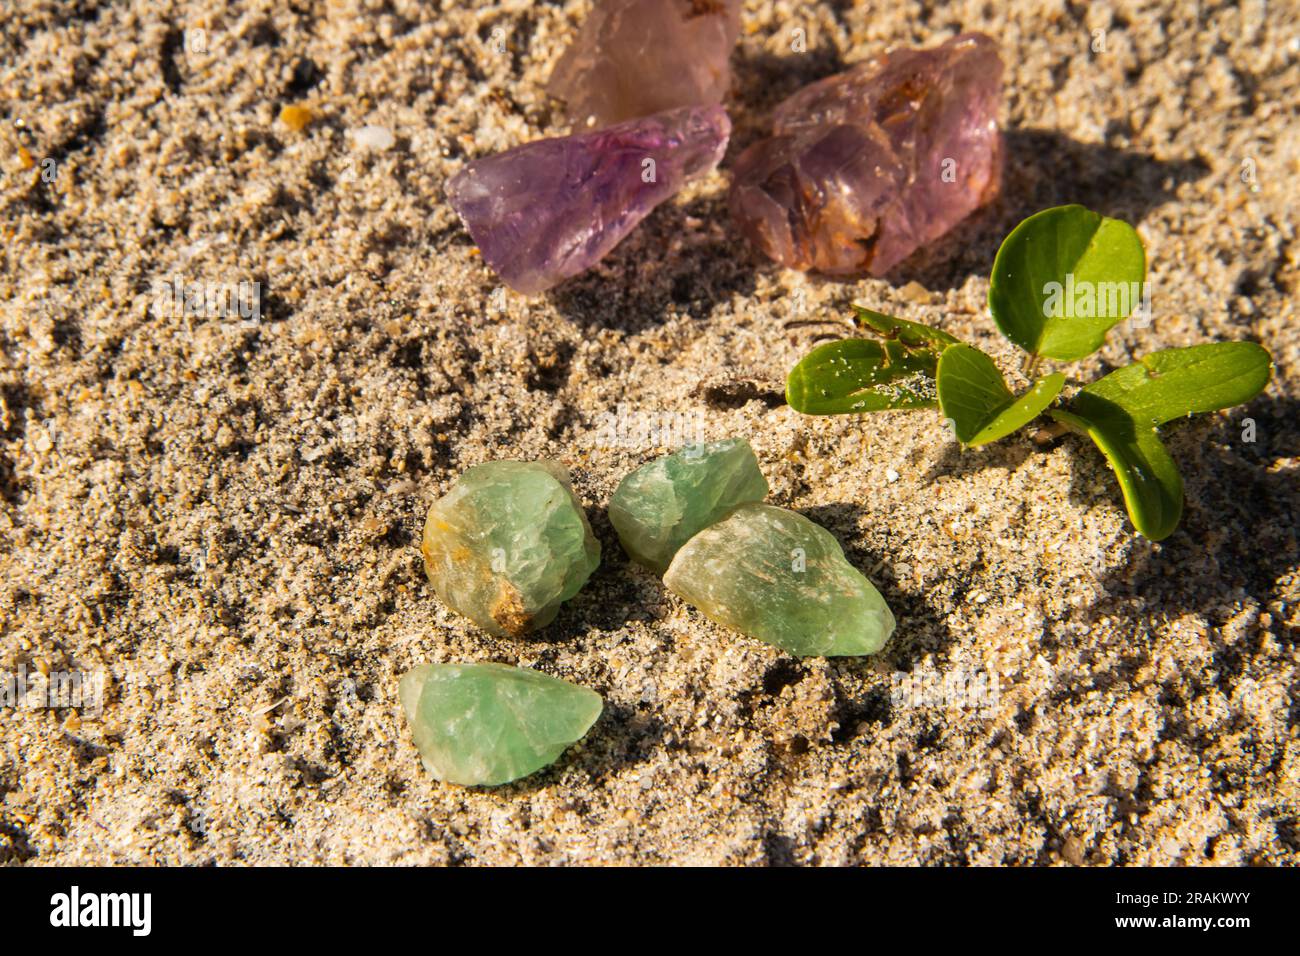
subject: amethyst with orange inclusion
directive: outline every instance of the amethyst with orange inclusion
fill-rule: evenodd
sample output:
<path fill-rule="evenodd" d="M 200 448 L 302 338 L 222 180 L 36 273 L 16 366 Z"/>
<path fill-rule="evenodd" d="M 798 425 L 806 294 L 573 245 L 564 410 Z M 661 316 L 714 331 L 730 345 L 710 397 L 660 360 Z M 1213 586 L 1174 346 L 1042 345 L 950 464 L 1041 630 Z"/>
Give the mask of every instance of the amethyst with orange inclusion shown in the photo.
<path fill-rule="evenodd" d="M 803 88 L 777 106 L 773 116 L 773 135 L 750 146 L 736 162 L 730 197 L 731 210 L 742 231 L 771 258 L 788 267 L 837 274 L 884 274 L 922 246 L 934 241 L 995 196 L 1000 185 L 1003 145 L 997 122 L 1003 67 L 994 42 L 983 34 L 964 34 L 930 50 L 899 49 Z"/>

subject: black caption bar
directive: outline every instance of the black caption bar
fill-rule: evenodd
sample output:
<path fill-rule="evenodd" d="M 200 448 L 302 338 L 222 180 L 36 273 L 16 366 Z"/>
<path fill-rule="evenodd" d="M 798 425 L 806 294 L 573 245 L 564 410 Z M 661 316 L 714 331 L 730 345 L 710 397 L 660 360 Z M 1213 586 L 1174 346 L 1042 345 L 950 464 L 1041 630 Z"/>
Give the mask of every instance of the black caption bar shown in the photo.
<path fill-rule="evenodd" d="M 0 911 L 14 918 L 10 928 L 23 938 L 100 937 L 128 946 L 202 941 L 337 945 L 376 938 L 426 917 L 450 930 L 461 917 L 497 916 L 478 927 L 494 937 L 503 930 L 525 944 L 530 933 L 574 932 L 589 940 L 663 936 L 665 942 L 684 929 L 724 938 L 732 946 L 750 935 L 760 942 L 776 921 L 886 919 L 892 926 L 911 925 L 930 942 L 987 937 L 987 932 L 1066 931 L 1070 939 L 1182 938 L 1191 933 L 1226 943 L 1260 929 L 1286 928 L 1300 881 L 1295 870 L 1257 869 L 822 870 L 818 871 L 649 869 L 600 872 L 589 870 L 194 869 L 58 869 L 0 868 Z"/>

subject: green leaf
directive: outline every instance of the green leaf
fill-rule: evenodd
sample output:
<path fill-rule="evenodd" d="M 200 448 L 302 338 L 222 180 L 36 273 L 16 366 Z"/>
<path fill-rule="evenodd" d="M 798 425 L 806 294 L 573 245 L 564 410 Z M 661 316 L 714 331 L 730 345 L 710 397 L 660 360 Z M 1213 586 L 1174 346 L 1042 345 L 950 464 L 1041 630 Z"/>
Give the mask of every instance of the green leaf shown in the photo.
<path fill-rule="evenodd" d="M 941 413 L 951 422 L 955 436 L 965 445 L 973 447 L 997 440 L 1015 431 L 1035 418 L 1054 400 L 1064 386 L 1065 378 L 1061 373 L 1053 373 L 1039 380 L 1021 396 L 1014 395 L 1007 386 L 1001 373 L 991 358 L 979 349 L 963 344 L 954 344 L 944 350 L 937 365 L 937 392 Z"/>
<path fill-rule="evenodd" d="M 790 407 L 805 414 L 822 415 L 931 407 L 935 406 L 934 377 L 937 355 L 933 350 L 909 348 L 898 340 L 877 341 L 860 339 L 846 339 L 821 345 L 804 357 L 791 371 L 787 379 L 786 396 Z"/>
<path fill-rule="evenodd" d="M 1080 359 L 1102 347 L 1106 333 L 1141 303 L 1145 277 L 1145 253 L 1139 236 L 1128 223 L 1103 216 L 1076 204 L 1046 209 L 1022 221 L 1006 238 L 995 257 L 989 292 L 989 307 L 999 328 L 1011 340 L 1030 353 L 1064 361 Z"/>
<path fill-rule="evenodd" d="M 957 339 L 945 332 L 922 324 L 886 315 L 855 304 L 853 306 L 858 323 L 888 339 L 896 339 L 911 348 L 932 348 L 936 346 L 942 347 L 958 343 Z"/>
<path fill-rule="evenodd" d="M 1065 410 L 1053 410 L 1052 417 L 1091 437 L 1109 461 L 1118 478 L 1131 521 L 1140 533 L 1153 540 L 1161 540 L 1173 532 L 1181 516 L 1184 489 L 1177 469 L 1158 436 L 1157 427 L 1176 418 L 1230 407 L 1250 400 L 1264 388 L 1270 376 L 1271 360 L 1268 352 L 1252 342 L 1210 344 L 1159 351 L 1110 374 L 1079 392 Z"/>
<path fill-rule="evenodd" d="M 1143 427 L 1121 407 L 1099 400 L 1089 403 L 1085 415 L 1054 409 L 1051 416 L 1072 428 L 1090 436 L 1109 461 L 1119 481 L 1130 519 L 1139 533 L 1152 540 L 1162 540 L 1174 531 L 1180 519 L 1183 500 L 1182 480 L 1174 463 L 1152 427 Z"/>
<path fill-rule="evenodd" d="M 787 378 L 787 402 L 795 409 L 806 414 L 835 414 L 932 407 L 936 404 L 934 378 L 940 351 L 957 340 L 943 331 L 853 305 L 858 323 L 883 340 L 853 339 L 821 345 L 798 363 Z"/>
<path fill-rule="evenodd" d="M 1270 378 L 1271 357 L 1264 348 L 1252 342 L 1224 342 L 1163 350 L 1145 356 L 1138 362 L 1111 373 L 1082 390 L 1072 407 L 1084 396 L 1106 400 L 1121 406 L 1136 418 L 1157 426 L 1180 417 L 1222 409 L 1246 402 L 1261 392 Z"/>

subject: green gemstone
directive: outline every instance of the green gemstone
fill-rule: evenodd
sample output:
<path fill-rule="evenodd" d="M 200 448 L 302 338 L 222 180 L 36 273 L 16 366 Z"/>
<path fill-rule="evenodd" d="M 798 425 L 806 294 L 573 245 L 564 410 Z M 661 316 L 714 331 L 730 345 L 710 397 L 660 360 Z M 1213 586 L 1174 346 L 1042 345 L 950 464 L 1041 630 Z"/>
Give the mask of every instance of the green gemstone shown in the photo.
<path fill-rule="evenodd" d="M 399 681 L 399 697 L 425 768 L 438 779 L 455 784 L 494 786 L 524 777 L 554 762 L 568 746 L 584 736 L 602 711 L 602 698 L 595 692 L 532 670 L 491 663 L 471 664 L 424 664 L 411 669 Z"/>
<path fill-rule="evenodd" d="M 754 453 L 745 439 L 728 440 L 692 446 L 650 462 L 625 477 L 612 497 L 607 511 L 624 548 L 633 559 L 662 575 L 682 544 L 744 502 L 761 501 L 768 492 L 768 484 L 761 473 Z"/>
<path fill-rule="evenodd" d="M 571 488 L 567 470 L 555 462 L 497 461 L 469 468 L 429 510 L 422 543 L 426 572 L 437 594 L 449 606 L 497 636 L 519 636 L 552 622 L 561 604 L 576 594 L 599 563 L 600 547 Z"/>
<path fill-rule="evenodd" d="M 835 656 L 871 654 L 881 649 L 895 627 L 895 618 L 877 589 L 845 559 L 840 543 L 827 531 L 794 511 L 762 504 L 745 504 L 721 521 L 694 536 L 677 554 L 664 576 L 667 587 L 716 622 L 800 656 Z"/>

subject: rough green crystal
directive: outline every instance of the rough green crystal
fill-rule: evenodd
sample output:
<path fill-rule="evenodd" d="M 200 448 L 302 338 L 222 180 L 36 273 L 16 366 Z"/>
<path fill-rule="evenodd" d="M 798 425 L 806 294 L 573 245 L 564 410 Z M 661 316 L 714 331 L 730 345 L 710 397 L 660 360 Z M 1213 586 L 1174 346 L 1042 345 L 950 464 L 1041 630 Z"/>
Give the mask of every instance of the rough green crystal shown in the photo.
<path fill-rule="evenodd" d="M 696 534 L 744 502 L 762 501 L 769 489 L 753 452 L 745 439 L 731 439 L 688 447 L 648 463 L 625 477 L 612 497 L 607 511 L 626 552 L 640 563 L 662 574 L 680 547 Z"/>
<path fill-rule="evenodd" d="M 570 486 L 567 469 L 555 462 L 497 461 L 469 468 L 429 510 L 422 543 L 426 572 L 437 594 L 445 603 L 486 630 L 500 636 L 520 636 L 552 621 L 562 603 L 576 594 L 599 563 L 600 547 Z"/>
<path fill-rule="evenodd" d="M 524 777 L 554 762 L 568 746 L 584 736 L 602 711 L 602 698 L 595 692 L 532 670 L 491 663 L 469 664 L 424 664 L 411 669 L 399 681 L 399 696 L 424 766 L 438 779 L 455 784 L 494 786 Z"/>
<path fill-rule="evenodd" d="M 880 650 L 894 629 L 895 618 L 877 589 L 845 559 L 840 543 L 827 531 L 794 511 L 762 504 L 744 504 L 721 521 L 694 536 L 679 551 L 663 577 L 668 588 L 716 622 L 800 656 L 834 656 L 870 654 Z"/>

